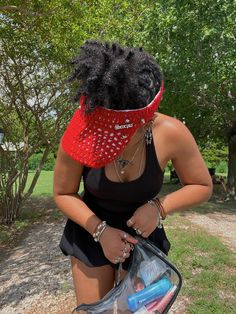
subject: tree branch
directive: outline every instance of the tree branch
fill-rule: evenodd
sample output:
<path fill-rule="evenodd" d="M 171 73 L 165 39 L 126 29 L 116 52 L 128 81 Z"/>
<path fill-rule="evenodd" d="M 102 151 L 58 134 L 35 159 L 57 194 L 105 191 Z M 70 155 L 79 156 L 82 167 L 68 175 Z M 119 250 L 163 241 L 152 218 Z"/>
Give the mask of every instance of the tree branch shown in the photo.
<path fill-rule="evenodd" d="M 50 14 L 48 13 L 43 13 L 35 12 L 24 9 L 24 8 L 12 5 L 7 5 L 9 6 L 0 6 L 0 12 L 18 13 L 21 13 L 27 16 L 46 16 Z M 51 14 L 54 10 L 49 13 Z"/>

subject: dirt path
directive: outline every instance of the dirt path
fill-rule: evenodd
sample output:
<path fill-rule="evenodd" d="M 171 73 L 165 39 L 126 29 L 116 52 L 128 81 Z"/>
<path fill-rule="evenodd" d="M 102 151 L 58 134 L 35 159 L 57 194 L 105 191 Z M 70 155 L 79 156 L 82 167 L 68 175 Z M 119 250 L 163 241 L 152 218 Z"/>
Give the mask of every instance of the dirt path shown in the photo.
<path fill-rule="evenodd" d="M 202 215 L 201 214 L 193 213 L 188 213 L 185 217 L 191 221 L 191 222 L 196 224 L 203 228 L 208 232 L 220 238 L 223 243 L 230 249 L 236 253 L 236 210 L 235 213 L 231 212 L 223 213 L 219 212 L 215 212 Z"/>
<path fill-rule="evenodd" d="M 53 222 L 46 222 L 33 226 L 15 248 L 5 254 L 5 258 L 0 263 L 0 314 L 16 314 L 25 313 L 33 306 L 37 307 L 41 309 L 40 313 L 50 313 L 47 311 L 41 311 L 44 304 L 50 305 L 56 302 L 58 297 L 62 295 L 65 299 L 72 294 L 72 282 L 69 270 L 70 269 L 69 260 L 64 257 L 60 252 L 58 248 L 58 243 L 63 227 L 63 222 L 58 220 Z"/>
<path fill-rule="evenodd" d="M 75 301 L 70 270 L 70 266 L 68 258 L 64 257 L 58 248 L 58 243 L 63 229 L 64 219 L 55 219 L 52 221 L 45 221 L 32 227 L 15 248 L 5 254 L 4 258 L 0 258 L 0 314 L 61 314 L 69 314 L 75 305 Z M 209 232 L 221 238 L 223 242 L 234 250 L 236 250 L 236 214 L 226 214 L 214 213 L 202 215 L 190 213 L 184 216 L 192 222 L 197 224 L 204 228 Z M 180 295 L 169 313 L 174 314 L 185 314 L 185 305 L 187 301 Z"/>

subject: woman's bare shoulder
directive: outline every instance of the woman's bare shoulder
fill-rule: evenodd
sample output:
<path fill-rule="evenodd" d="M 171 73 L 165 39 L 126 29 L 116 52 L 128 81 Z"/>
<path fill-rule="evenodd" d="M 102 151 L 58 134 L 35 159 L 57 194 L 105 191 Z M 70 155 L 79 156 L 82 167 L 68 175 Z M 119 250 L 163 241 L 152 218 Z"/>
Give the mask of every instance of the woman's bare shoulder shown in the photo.
<path fill-rule="evenodd" d="M 177 119 L 173 117 L 159 113 L 158 114 L 154 122 L 153 131 L 154 141 L 160 143 L 162 149 L 166 152 L 166 156 L 171 159 L 172 159 L 176 156 L 183 154 L 187 154 L 194 149 L 196 151 L 197 146 L 194 138 L 189 130 L 184 123 Z"/>
<path fill-rule="evenodd" d="M 185 125 L 184 124 L 184 123 L 177 119 L 173 117 L 160 113 L 159 112 L 156 116 L 154 123 L 153 129 L 155 133 L 157 133 L 164 132 L 165 136 L 170 137 L 174 136 L 176 138 L 177 135 L 179 134 L 186 133 L 184 132 L 188 133 L 189 131 Z"/>

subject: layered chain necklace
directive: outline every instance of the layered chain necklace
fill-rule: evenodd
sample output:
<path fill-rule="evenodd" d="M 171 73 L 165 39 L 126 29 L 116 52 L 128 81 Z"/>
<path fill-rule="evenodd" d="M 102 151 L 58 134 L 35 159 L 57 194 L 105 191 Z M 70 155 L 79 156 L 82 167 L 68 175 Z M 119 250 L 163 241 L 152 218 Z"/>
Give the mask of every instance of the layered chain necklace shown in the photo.
<path fill-rule="evenodd" d="M 115 161 L 114 160 L 114 165 L 117 176 L 119 179 L 119 181 L 123 183 L 124 181 L 122 177 L 125 173 L 125 169 L 129 166 L 134 164 L 134 159 L 141 147 L 142 147 L 141 153 L 140 156 L 141 156 L 140 161 L 138 174 L 138 178 L 140 176 L 142 163 L 143 159 L 143 154 L 145 146 L 144 144 L 144 140 L 142 139 L 140 142 L 140 143 L 135 151 L 133 156 L 131 160 L 124 159 L 120 158 Z M 119 167 L 119 169 L 118 170 L 117 163 Z"/>
<path fill-rule="evenodd" d="M 114 160 L 114 166 L 118 179 L 119 177 L 120 182 L 124 182 L 123 178 L 122 180 L 122 175 L 124 175 L 127 167 L 130 166 L 134 165 L 134 161 L 137 154 L 141 148 L 142 146 L 142 151 L 140 155 L 141 156 L 140 160 L 138 176 L 140 176 L 141 168 L 143 159 L 143 155 L 144 149 L 146 145 L 142 145 L 145 143 L 148 145 L 150 145 L 152 141 L 152 123 L 154 122 L 151 122 L 148 126 L 146 130 L 144 130 L 144 133 L 140 140 L 138 141 L 137 142 L 138 145 L 131 159 L 123 158 L 120 156 L 115 159 L 117 160 Z"/>
<path fill-rule="evenodd" d="M 116 161 L 116 165 L 117 164 L 119 168 L 120 174 L 125 174 L 125 169 L 129 166 L 133 165 L 134 164 L 134 160 L 143 143 L 143 137 L 139 142 L 137 147 L 131 159 L 130 160 L 128 159 L 123 159 L 121 156 L 117 157 Z"/>
<path fill-rule="evenodd" d="M 144 133 L 139 141 L 137 141 L 137 146 L 134 152 L 132 157 L 130 159 L 126 158 L 122 158 L 122 156 L 117 157 L 115 161 L 114 159 L 114 167 L 117 175 L 121 183 L 125 181 L 122 179 L 122 175 L 124 175 L 127 167 L 134 165 L 134 162 L 135 158 L 142 147 L 144 147 L 145 133 L 144 131 Z M 141 152 L 140 164 L 141 165 L 142 163 L 142 154 Z M 139 170 L 140 172 L 141 166 L 139 166 L 139 167 L 140 168 Z"/>

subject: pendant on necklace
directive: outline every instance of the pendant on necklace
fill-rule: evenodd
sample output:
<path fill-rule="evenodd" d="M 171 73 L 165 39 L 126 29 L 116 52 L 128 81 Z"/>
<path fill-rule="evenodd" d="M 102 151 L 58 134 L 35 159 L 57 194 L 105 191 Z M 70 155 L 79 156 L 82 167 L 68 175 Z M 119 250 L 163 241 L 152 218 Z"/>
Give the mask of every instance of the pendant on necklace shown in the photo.
<path fill-rule="evenodd" d="M 131 163 L 129 160 L 120 158 L 121 157 L 117 157 L 117 159 L 116 159 L 118 164 L 119 164 L 120 169 L 121 167 L 121 173 L 122 173 L 124 166 L 125 168 L 128 164 L 132 164 Z"/>

